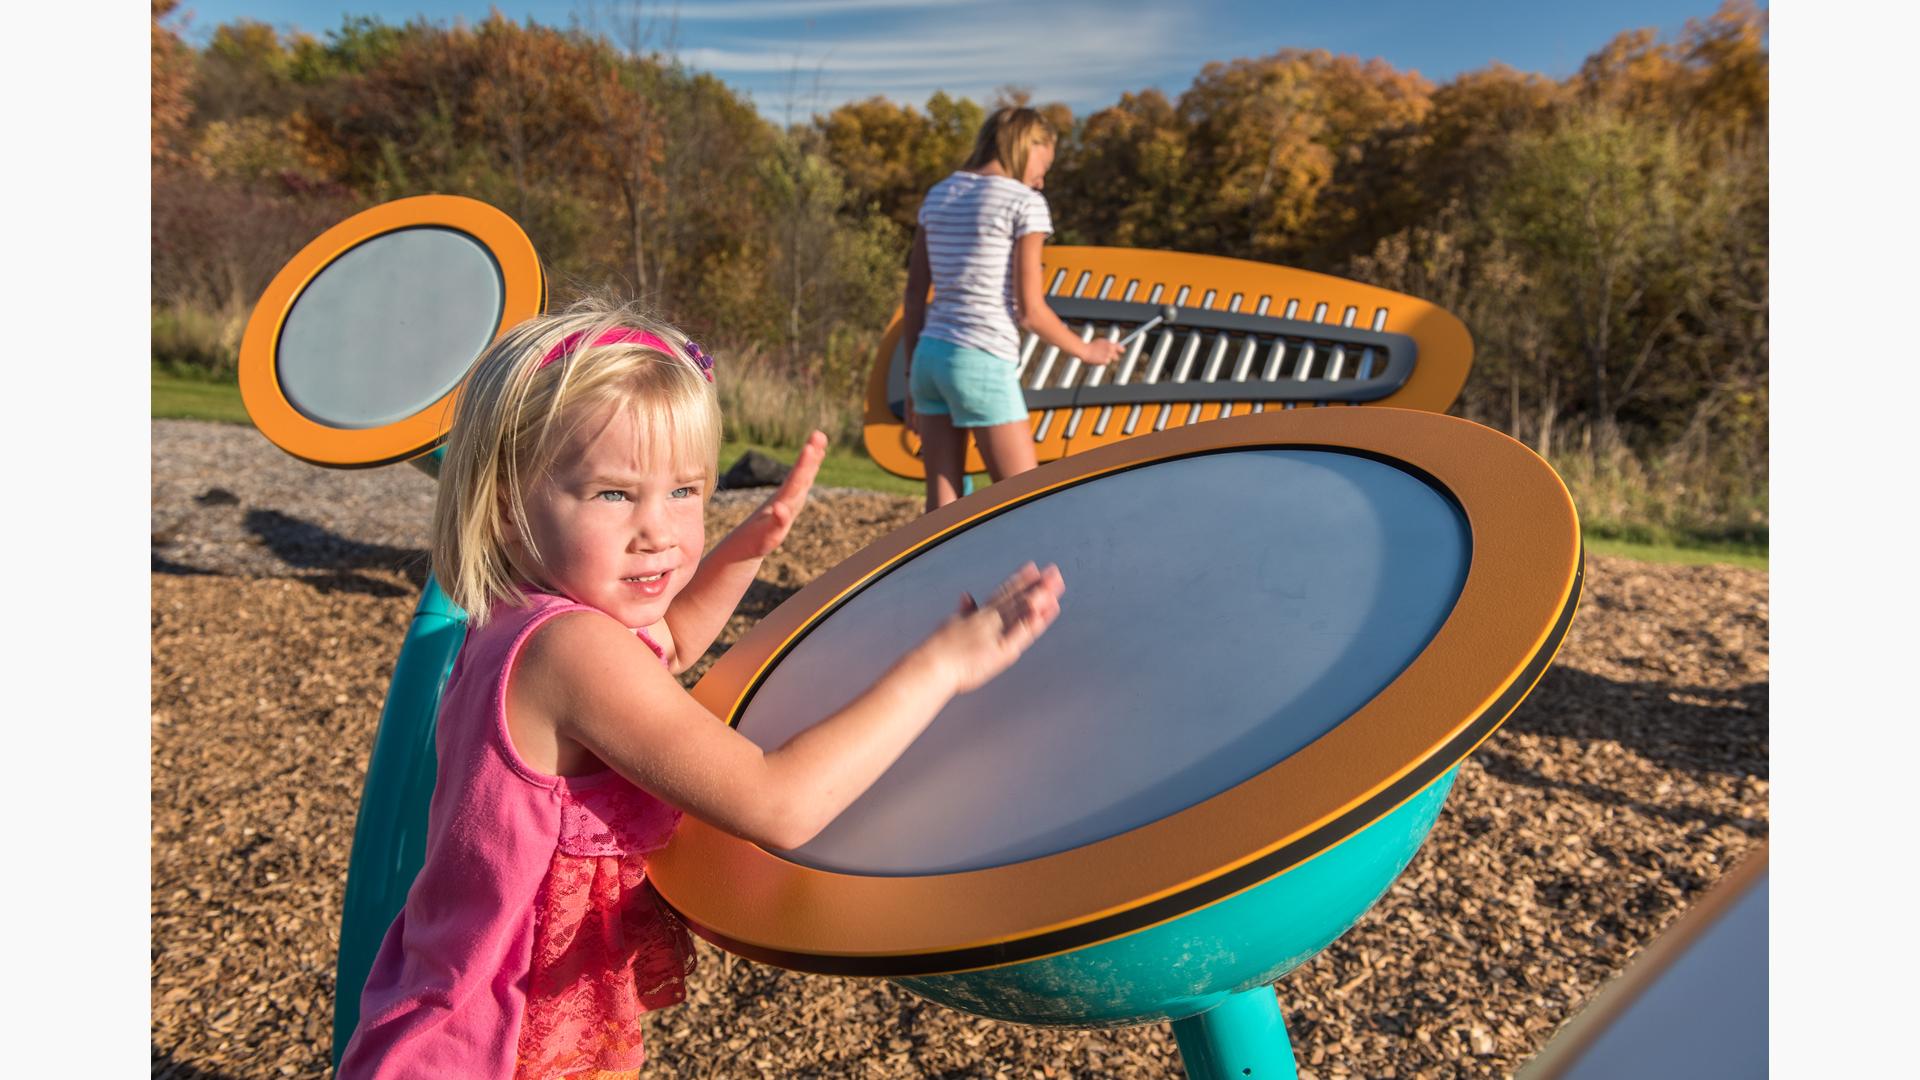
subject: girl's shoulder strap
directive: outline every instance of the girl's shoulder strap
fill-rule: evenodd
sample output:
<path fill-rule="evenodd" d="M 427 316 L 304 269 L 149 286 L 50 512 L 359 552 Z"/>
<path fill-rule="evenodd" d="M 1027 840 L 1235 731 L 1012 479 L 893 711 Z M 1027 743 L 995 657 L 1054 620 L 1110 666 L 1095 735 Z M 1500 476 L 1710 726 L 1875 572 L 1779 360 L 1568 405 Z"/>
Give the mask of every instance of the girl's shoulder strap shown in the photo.
<path fill-rule="evenodd" d="M 498 627 L 498 633 L 509 639 L 519 638 L 523 629 L 564 611 L 578 609 L 593 610 L 590 606 L 576 602 L 567 597 L 522 585 L 525 602 L 517 604 L 502 602 L 495 606 L 481 632 L 491 634 Z"/>
<path fill-rule="evenodd" d="M 554 616 L 570 611 L 595 609 L 563 596 L 524 588 L 525 603 L 515 604 L 503 602 L 496 605 L 483 625 L 470 631 L 462 652 L 463 660 L 470 657 L 475 663 L 489 669 L 504 670 L 538 627 Z"/>
<path fill-rule="evenodd" d="M 634 632 L 637 638 L 651 650 L 663 663 L 667 663 L 667 658 L 665 650 L 644 628 L 635 628 Z"/>

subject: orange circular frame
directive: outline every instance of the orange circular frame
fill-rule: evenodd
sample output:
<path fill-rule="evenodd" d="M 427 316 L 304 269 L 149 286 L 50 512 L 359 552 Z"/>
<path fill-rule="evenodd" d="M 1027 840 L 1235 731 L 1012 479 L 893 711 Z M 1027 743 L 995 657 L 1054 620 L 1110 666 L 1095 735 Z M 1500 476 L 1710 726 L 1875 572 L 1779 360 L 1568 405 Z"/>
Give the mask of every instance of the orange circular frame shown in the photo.
<path fill-rule="evenodd" d="M 244 405 L 256 427 L 282 450 L 314 464 L 344 468 L 374 467 L 407 459 L 433 450 L 444 441 L 451 424 L 456 387 L 408 416 L 367 429 L 342 428 L 316 422 L 289 402 L 279 382 L 278 349 L 282 329 L 296 302 L 316 277 L 346 253 L 375 238 L 404 229 L 429 226 L 460 232 L 481 245 L 499 265 L 504 298 L 494 337 L 545 309 L 546 283 L 532 242 L 510 217 L 484 202 L 459 196 L 431 195 L 399 199 L 365 210 L 332 227 L 304 247 L 276 275 L 255 306 L 244 333 L 239 355 L 238 380 Z"/>

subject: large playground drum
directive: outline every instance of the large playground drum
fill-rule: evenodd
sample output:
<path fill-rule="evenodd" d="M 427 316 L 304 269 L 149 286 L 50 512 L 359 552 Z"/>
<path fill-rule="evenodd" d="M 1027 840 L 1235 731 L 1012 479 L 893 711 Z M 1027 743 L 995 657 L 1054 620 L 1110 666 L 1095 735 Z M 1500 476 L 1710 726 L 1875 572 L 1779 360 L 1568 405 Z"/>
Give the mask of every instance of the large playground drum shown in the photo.
<path fill-rule="evenodd" d="M 1464 420 L 1401 409 L 1267 411 L 1123 441 L 1038 468 L 936 511 L 861 551 L 788 600 L 716 662 L 694 693 L 717 716 L 769 749 L 850 699 L 949 613 L 963 590 L 979 595 L 1025 560 L 1058 563 L 1067 583 L 1060 619 L 1007 674 L 950 704 L 882 779 L 814 840 L 793 851 L 768 851 L 689 817 L 651 866 L 659 890 L 698 933 L 731 952 L 796 970 L 887 977 L 923 996 L 982 1016 L 1033 1024 L 1093 1026 L 1191 1018 L 1282 976 L 1340 935 L 1386 890 L 1429 832 L 1460 761 L 1511 714 L 1557 651 L 1579 599 L 1582 555 L 1574 507 L 1554 471 L 1515 440 Z"/>

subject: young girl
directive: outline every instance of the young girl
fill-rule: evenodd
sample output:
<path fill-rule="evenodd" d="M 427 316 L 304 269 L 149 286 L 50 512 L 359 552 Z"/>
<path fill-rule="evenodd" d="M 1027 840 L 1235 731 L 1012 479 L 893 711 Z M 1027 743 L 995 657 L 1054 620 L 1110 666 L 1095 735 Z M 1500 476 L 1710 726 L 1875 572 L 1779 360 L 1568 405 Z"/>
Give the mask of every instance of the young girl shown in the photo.
<path fill-rule="evenodd" d="M 535 318 L 504 336 L 479 362 L 461 396 L 441 471 L 433 530 L 434 575 L 472 619 L 438 713 L 438 775 L 430 809 L 425 863 L 378 951 L 339 1077 L 557 1077 L 635 1071 L 644 1061 L 639 1014 L 680 1001 L 694 961 L 689 939 L 646 881 L 647 855 L 664 844 L 683 811 L 772 849 L 806 843 L 878 778 L 954 695 L 979 686 L 1010 665 L 1058 613 L 1059 571 L 1024 566 L 981 607 L 969 601 L 861 696 L 775 750 L 765 751 L 701 708 L 672 676 L 705 654 L 767 555 L 786 537 L 824 455 L 826 437 L 815 431 L 778 492 L 704 556 L 703 509 L 715 482 L 720 425 L 708 356 L 674 329 L 590 305 L 561 316 Z"/>
<path fill-rule="evenodd" d="M 1048 204 L 1040 192 L 1054 155 L 1055 135 L 1044 119 L 1031 108 L 1001 108 L 987 118 L 963 167 L 931 188 L 920 210 L 904 298 L 904 343 L 909 359 L 908 425 L 920 434 L 927 486 L 928 511 L 958 498 L 970 433 L 994 482 L 1036 465 L 1023 393 L 1016 377 L 1020 327 L 1034 331 L 1041 341 L 1086 364 L 1107 364 L 1120 350 L 1111 340 L 1082 341 L 1047 306 L 1041 268 L 1041 246 L 1052 228 Z M 935 291 L 931 307 L 926 300 L 930 283 Z"/>

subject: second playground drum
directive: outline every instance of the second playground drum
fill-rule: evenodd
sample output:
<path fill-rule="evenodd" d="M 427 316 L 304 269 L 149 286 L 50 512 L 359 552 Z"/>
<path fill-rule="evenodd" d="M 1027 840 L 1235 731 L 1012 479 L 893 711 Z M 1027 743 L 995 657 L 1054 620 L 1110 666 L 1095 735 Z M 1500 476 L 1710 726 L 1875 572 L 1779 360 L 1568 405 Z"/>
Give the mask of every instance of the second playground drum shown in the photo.
<path fill-rule="evenodd" d="M 1283 974 L 1340 935 L 1389 885 L 1432 825 L 1458 762 L 1509 715 L 1553 656 L 1577 602 L 1581 557 L 1572 503 L 1551 468 L 1507 437 L 1461 420 L 1401 410 L 1321 410 L 1240 417 L 1125 442 L 1035 470 L 938 511 L 870 546 L 783 604 L 714 665 L 694 693 L 717 715 L 769 749 L 842 705 L 949 614 L 962 591 L 980 595 L 1026 560 L 1058 563 L 1067 585 L 1060 619 L 1006 675 L 952 703 L 881 780 L 810 844 L 772 853 L 688 818 L 652 870 L 661 892 L 699 933 L 733 952 L 797 970 L 887 976 L 939 1002 L 1004 1020 L 1077 1026 L 1181 1018 Z"/>
<path fill-rule="evenodd" d="M 480 201 L 456 196 L 429 195 L 400 199 L 357 213 L 311 241 L 276 275 L 252 311 L 240 349 L 239 382 L 247 412 L 261 432 L 288 453 L 315 464 L 347 468 L 379 466 L 429 453 L 443 442 L 451 424 L 453 396 L 475 360 L 502 332 L 539 312 L 545 304 L 545 279 L 532 244 L 508 215 Z"/>

